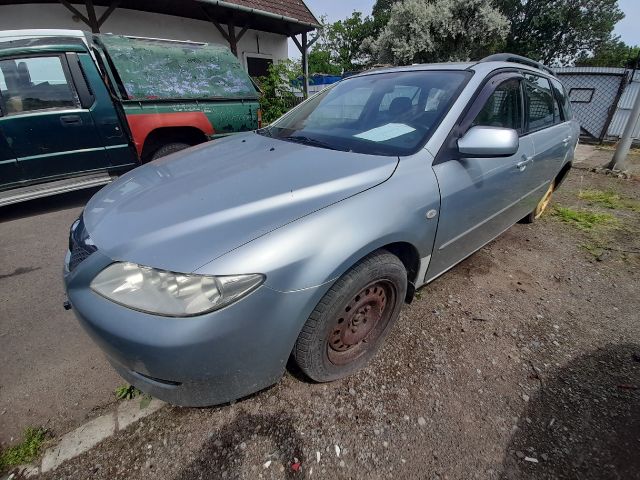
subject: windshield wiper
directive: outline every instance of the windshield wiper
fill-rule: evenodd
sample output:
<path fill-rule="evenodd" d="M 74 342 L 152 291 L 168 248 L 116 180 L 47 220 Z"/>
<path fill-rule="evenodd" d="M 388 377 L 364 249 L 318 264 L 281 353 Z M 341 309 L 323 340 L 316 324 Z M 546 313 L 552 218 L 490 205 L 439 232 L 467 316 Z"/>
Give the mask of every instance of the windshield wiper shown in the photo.
<path fill-rule="evenodd" d="M 269 137 L 273 137 L 272 133 L 269 128 L 270 127 L 264 127 L 262 128 L 258 129 L 257 128 L 256 133 L 262 135 Z"/>
<path fill-rule="evenodd" d="M 326 142 L 305 136 L 298 135 L 283 137 L 284 140 L 288 140 L 294 142 L 308 145 L 315 146 L 332 150 L 345 151 L 349 151 L 348 149 L 342 148 L 337 147 Z"/>

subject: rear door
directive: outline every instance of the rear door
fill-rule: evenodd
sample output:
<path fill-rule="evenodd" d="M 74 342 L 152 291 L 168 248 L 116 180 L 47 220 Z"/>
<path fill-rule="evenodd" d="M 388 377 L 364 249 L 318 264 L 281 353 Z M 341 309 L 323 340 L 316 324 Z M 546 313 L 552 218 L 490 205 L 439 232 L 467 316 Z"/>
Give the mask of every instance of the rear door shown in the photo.
<path fill-rule="evenodd" d="M 534 209 L 537 203 L 544 194 L 549 183 L 553 180 L 560 170 L 569 151 L 569 146 L 572 141 L 570 123 L 563 121 L 559 105 L 551 87 L 550 81 L 545 77 L 527 73 L 524 80 L 526 107 L 526 129 L 533 142 L 535 152 L 533 163 L 529 168 L 529 173 L 531 181 L 531 188 L 538 187 L 540 192 L 529 200 L 530 211 Z"/>
<path fill-rule="evenodd" d="M 440 188 L 441 204 L 435 245 L 427 274 L 429 280 L 434 278 L 487 243 L 529 213 L 523 202 L 529 194 L 528 164 L 533 156 L 533 144 L 529 136 L 523 136 L 523 110 L 522 75 L 515 73 L 500 73 L 491 78 L 479 94 L 462 121 L 450 136 L 444 150 L 439 153 L 433 168 Z M 473 158 L 461 157 L 457 149 L 457 139 L 462 137 L 470 128 L 477 125 L 499 127 L 515 129 L 519 134 L 519 149 L 515 155 L 495 158 Z"/>
<path fill-rule="evenodd" d="M 0 60 L 0 65 L 7 88 L 4 97 L 5 115 L 0 118 L 0 127 L 16 156 L 24 178 L 31 181 L 39 181 L 102 169 L 110 165 L 100 136 L 97 131 L 88 105 L 83 105 L 72 79 L 65 54 L 50 53 L 36 56 L 24 56 Z"/>

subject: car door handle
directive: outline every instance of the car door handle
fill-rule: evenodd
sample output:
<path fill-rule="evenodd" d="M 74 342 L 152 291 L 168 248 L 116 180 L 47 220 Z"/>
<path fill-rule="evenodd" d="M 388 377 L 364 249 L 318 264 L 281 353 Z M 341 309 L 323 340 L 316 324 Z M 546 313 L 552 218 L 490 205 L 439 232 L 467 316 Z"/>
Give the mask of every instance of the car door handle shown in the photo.
<path fill-rule="evenodd" d="M 566 146 L 567 146 L 570 141 L 571 141 L 571 137 L 570 136 L 565 138 L 562 141 L 563 145 Z"/>
<path fill-rule="evenodd" d="M 60 117 L 60 121 L 62 125 L 80 125 L 82 124 L 82 120 L 80 116 L 78 115 L 66 115 Z"/>
<path fill-rule="evenodd" d="M 528 157 L 523 155 L 522 160 L 516 164 L 516 168 L 521 172 L 525 170 L 527 165 L 533 162 L 533 157 Z"/>

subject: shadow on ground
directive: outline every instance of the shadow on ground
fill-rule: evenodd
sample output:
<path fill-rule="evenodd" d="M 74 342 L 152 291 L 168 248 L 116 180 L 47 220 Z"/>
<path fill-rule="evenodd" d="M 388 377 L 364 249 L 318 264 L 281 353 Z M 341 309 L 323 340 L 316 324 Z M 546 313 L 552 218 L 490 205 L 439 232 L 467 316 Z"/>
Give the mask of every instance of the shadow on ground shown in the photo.
<path fill-rule="evenodd" d="M 588 355 L 581 356 L 563 368 L 552 378 L 541 378 L 541 392 L 531 400 L 511 440 L 505 457 L 502 478 L 507 479 L 640 479 L 640 345 L 624 344 L 604 347 Z"/>
<path fill-rule="evenodd" d="M 211 438 L 205 442 L 192 462 L 185 466 L 175 478 L 176 480 L 202 478 L 245 478 L 247 474 L 246 465 L 254 462 L 255 458 L 248 462 L 245 457 L 251 455 L 246 449 L 247 441 L 253 437 L 261 437 L 272 444 L 272 453 L 269 458 L 275 465 L 271 468 L 276 468 L 276 464 L 286 466 L 285 471 L 280 473 L 280 478 L 305 478 L 305 471 L 295 472 L 289 467 L 295 457 L 303 463 L 302 441 L 295 430 L 292 418 L 284 412 L 280 412 L 273 414 L 253 414 L 243 411 L 239 411 L 234 420 L 216 432 L 212 432 Z"/>
<path fill-rule="evenodd" d="M 85 189 L 57 195 L 27 201 L 13 204 L 0 208 L 0 222 L 8 221 L 17 219 L 46 214 L 51 212 L 84 206 L 89 200 L 100 188 L 95 188 Z"/>

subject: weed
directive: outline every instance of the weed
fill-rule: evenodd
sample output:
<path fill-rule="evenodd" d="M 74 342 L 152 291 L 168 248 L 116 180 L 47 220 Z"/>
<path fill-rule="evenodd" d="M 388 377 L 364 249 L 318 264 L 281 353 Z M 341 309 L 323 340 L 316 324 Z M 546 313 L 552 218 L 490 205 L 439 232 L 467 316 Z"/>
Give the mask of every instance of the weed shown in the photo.
<path fill-rule="evenodd" d="M 599 257 L 603 252 L 603 249 L 599 246 L 594 244 L 586 243 L 584 244 L 579 245 L 588 252 L 595 257 Z"/>
<path fill-rule="evenodd" d="M 597 226 L 602 226 L 617 223 L 617 219 L 609 214 L 574 210 L 570 208 L 556 206 L 553 214 L 558 217 L 562 221 L 573 225 L 580 230 L 590 230 Z"/>
<path fill-rule="evenodd" d="M 628 199 L 621 198 L 619 194 L 611 190 L 603 191 L 601 190 L 592 189 L 588 190 L 579 191 L 578 197 L 590 203 L 595 204 L 608 209 L 628 209 L 636 212 L 640 212 L 640 202 Z"/>
<path fill-rule="evenodd" d="M 46 435 L 46 429 L 29 427 L 24 430 L 24 439 L 20 444 L 10 447 L 0 454 L 0 472 L 8 467 L 28 463 L 35 459 L 39 454 Z"/>
<path fill-rule="evenodd" d="M 115 395 L 117 399 L 125 400 L 129 400 L 134 398 L 138 396 L 142 393 L 139 389 L 131 385 L 121 385 L 115 389 Z"/>
<path fill-rule="evenodd" d="M 579 192 L 578 196 L 580 198 L 599 205 L 605 208 L 612 209 L 618 209 L 623 207 L 623 203 L 621 202 L 620 195 L 611 190 L 605 191 L 597 190 L 584 190 Z"/>

